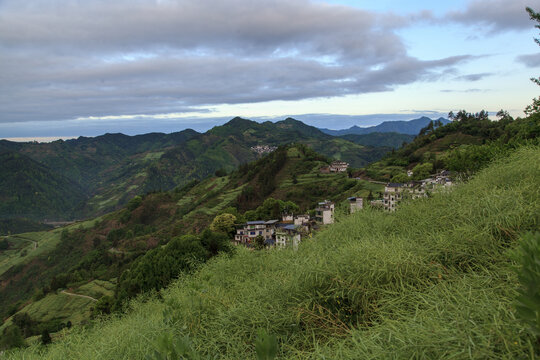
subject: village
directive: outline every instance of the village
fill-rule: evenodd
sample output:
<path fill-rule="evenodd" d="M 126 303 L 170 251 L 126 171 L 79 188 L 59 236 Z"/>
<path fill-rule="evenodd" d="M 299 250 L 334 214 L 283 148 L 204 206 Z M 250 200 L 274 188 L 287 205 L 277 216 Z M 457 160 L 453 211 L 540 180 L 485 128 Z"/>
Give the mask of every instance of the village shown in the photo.
<path fill-rule="evenodd" d="M 281 219 L 249 221 L 238 226 L 233 241 L 235 245 L 243 245 L 249 247 L 273 247 L 280 248 L 291 247 L 296 249 L 303 238 L 312 236 L 312 232 L 323 226 L 334 223 L 336 203 L 325 199 L 316 206 L 313 217 L 307 214 L 296 215 L 287 213 L 282 215 Z M 383 198 L 369 201 L 369 206 L 391 212 L 396 211 L 399 203 L 405 199 L 415 199 L 428 196 L 432 193 L 446 189 L 453 185 L 449 171 L 443 170 L 420 181 L 410 181 L 406 183 L 387 183 L 384 189 Z M 328 173 L 341 173 L 347 171 L 349 164 L 342 161 L 334 161 L 328 166 L 321 168 L 321 172 Z M 357 196 L 347 198 L 349 215 L 364 208 L 364 198 Z M 409 169 L 407 173 L 408 177 L 412 177 L 413 173 Z"/>

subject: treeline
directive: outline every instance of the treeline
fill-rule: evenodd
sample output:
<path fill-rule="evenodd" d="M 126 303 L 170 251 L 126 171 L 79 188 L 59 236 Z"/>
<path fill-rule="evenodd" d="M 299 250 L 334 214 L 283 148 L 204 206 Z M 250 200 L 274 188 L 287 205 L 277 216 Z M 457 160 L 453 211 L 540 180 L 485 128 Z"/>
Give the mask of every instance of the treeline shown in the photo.
<path fill-rule="evenodd" d="M 499 119 L 495 121 L 489 119 L 487 112 L 469 113 L 462 109 L 456 114 L 450 112 L 449 117 L 453 121 L 443 126 L 432 122 L 422 129 L 417 137 L 409 144 L 400 149 L 393 151 L 383 158 L 379 163 L 367 167 L 367 174 L 372 178 L 384 180 L 388 180 L 387 175 L 377 170 L 380 165 L 409 168 L 416 163 L 418 167 L 412 169 L 415 174 L 413 178 L 419 179 L 442 168 L 462 173 L 472 173 L 487 165 L 492 159 L 526 143 L 538 143 L 538 137 L 540 133 L 540 114 L 534 114 L 526 118 L 513 119 L 508 113 L 501 110 L 497 115 Z M 403 170 L 392 172 L 392 181 L 401 182 L 408 178 Z M 437 142 L 440 148 L 436 151 L 430 151 L 429 146 L 436 147 Z M 444 150 L 444 154 L 436 154 Z"/>
<path fill-rule="evenodd" d="M 120 277 L 117 284 L 114 301 L 109 302 L 113 309 L 121 309 L 125 301 L 141 293 L 164 288 L 182 273 L 191 271 L 204 262 L 220 253 L 230 253 L 232 249 L 227 234 L 213 232 L 207 229 L 199 235 L 186 235 L 173 238 L 164 246 L 151 250 L 134 262 Z M 111 309 L 102 308 L 101 312 L 108 313 Z"/>
<path fill-rule="evenodd" d="M 240 165 L 237 171 L 231 173 L 231 180 L 239 183 L 247 182 L 248 184 L 237 197 L 236 204 L 239 210 L 246 211 L 255 207 L 263 202 L 276 188 L 276 176 L 283 168 L 287 164 L 288 153 L 289 149 L 294 149 L 298 152 L 298 156 L 302 161 L 297 162 L 294 168 L 290 169 L 293 179 L 300 174 L 309 173 L 319 162 L 326 163 L 330 162 L 326 157 L 317 153 L 307 145 L 298 143 L 289 145 L 280 146 L 273 152 L 267 156 L 255 162 L 247 164 Z"/>
<path fill-rule="evenodd" d="M 24 155 L 11 151 L 2 151 L 0 155 L 0 198 L 0 218 L 24 217 L 36 220 L 41 220 L 45 217 L 54 218 L 60 217 L 65 218 L 72 216 L 72 209 L 85 199 L 86 195 L 76 183 L 63 176 L 56 174 L 47 167 L 35 161 Z"/>
<path fill-rule="evenodd" d="M 32 220 L 23 218 L 16 218 L 14 219 L 0 219 L 0 235 L 5 235 L 23 233 L 27 232 L 42 231 L 48 230 L 53 228 L 52 226 L 36 222 Z"/>

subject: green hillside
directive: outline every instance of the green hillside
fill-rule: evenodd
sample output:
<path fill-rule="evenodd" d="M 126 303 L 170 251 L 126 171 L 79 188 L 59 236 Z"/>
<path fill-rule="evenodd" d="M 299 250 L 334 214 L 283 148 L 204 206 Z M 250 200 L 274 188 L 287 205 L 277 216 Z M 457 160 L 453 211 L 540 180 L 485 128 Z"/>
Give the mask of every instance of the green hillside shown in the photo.
<path fill-rule="evenodd" d="M 403 146 L 404 143 L 409 143 L 417 136 L 415 135 L 402 134 L 394 132 L 388 132 L 384 133 L 380 132 L 373 132 L 375 133 L 363 134 L 353 134 L 341 135 L 340 137 L 344 139 L 361 145 L 377 147 L 387 147 L 397 149 Z"/>
<path fill-rule="evenodd" d="M 157 191 L 166 191 L 188 183 L 192 180 L 201 180 L 213 175 L 219 169 L 231 171 L 241 164 L 253 161 L 261 156 L 250 148 L 257 145 L 276 146 L 298 142 L 305 144 L 329 158 L 347 161 L 354 167 L 360 167 L 381 158 L 389 149 L 382 147 L 368 147 L 325 134 L 315 128 L 293 119 L 288 119 L 274 123 L 270 122 L 260 123 L 240 118 L 236 118 L 221 126 L 217 126 L 203 134 L 190 130 L 169 134 L 156 133 L 134 136 L 119 134 L 107 134 L 93 138 L 80 137 L 76 139 L 64 141 L 60 140 L 50 143 L 16 143 L 0 140 L 0 148 L 38 163 L 49 171 L 51 179 L 64 178 L 77 188 L 77 192 L 67 186 L 59 186 L 41 195 L 52 201 L 51 210 L 58 203 L 55 219 L 89 218 L 118 209 L 136 195 Z M 0 187 L 0 193 L 5 192 L 18 199 L 16 203 L 12 201 L 3 204 L 3 212 L 7 215 L 25 215 L 41 222 L 51 211 L 40 206 L 31 209 L 29 204 L 34 203 L 34 195 L 17 187 L 10 187 L 6 184 Z M 25 177 L 25 181 L 39 184 L 43 176 L 29 173 Z M 4 168 L 7 178 L 15 178 L 18 168 Z"/>
<path fill-rule="evenodd" d="M 337 159 L 347 161 L 354 167 L 362 167 L 373 161 L 380 159 L 389 149 L 362 146 L 340 138 L 336 138 L 325 134 L 315 128 L 293 119 L 288 119 L 274 123 L 270 122 L 258 123 L 250 120 L 235 118 L 224 125 L 215 127 L 199 137 L 186 142 L 184 146 L 179 146 L 164 153 L 157 162 L 148 168 L 148 175 L 144 187 L 146 191 L 170 189 L 176 185 L 187 183 L 190 179 L 202 179 L 213 174 L 216 170 L 223 168 L 228 171 L 235 169 L 240 164 L 255 160 L 258 156 L 250 148 L 257 145 L 277 146 L 292 143 L 300 143 L 308 145 L 317 152 L 331 159 Z"/>
<path fill-rule="evenodd" d="M 0 202 L 0 218 L 13 218 L 22 217 L 33 218 L 37 217 L 55 219 L 60 217 L 69 219 L 71 216 L 70 211 L 86 199 L 84 192 L 78 184 L 66 177 L 54 172 L 49 168 L 19 153 L 12 151 L 1 151 L 0 156 Z"/>
<path fill-rule="evenodd" d="M 82 283 L 98 279 L 106 281 L 119 277 L 137 261 L 150 251 L 168 243 L 173 238 L 188 234 L 197 234 L 208 228 L 215 216 L 225 211 L 244 216 L 244 212 L 257 209 L 268 198 L 295 202 L 302 213 L 314 209 L 317 203 L 325 199 L 342 202 L 349 196 L 367 196 L 382 189 L 381 185 L 348 178 L 347 174 L 321 174 L 319 169 L 327 164 L 326 158 L 316 153 L 305 145 L 279 147 L 276 151 L 252 163 L 241 165 L 239 169 L 221 177 L 213 176 L 199 182 L 195 181 L 169 192 L 157 192 L 134 198 L 122 209 L 98 219 L 43 233 L 21 234 L 9 237 L 10 249 L 0 252 L 0 302 L 7 305 L 0 310 L 0 316 L 8 316 L 14 307 L 18 310 L 37 293 L 47 294 L 65 287 L 77 287 Z"/>
<path fill-rule="evenodd" d="M 272 336 L 276 337 L 278 358 L 340 358 L 344 359 L 419 358 L 534 358 L 535 340 L 516 317 L 513 307 L 518 282 L 509 256 L 521 235 L 530 230 L 537 230 L 540 210 L 540 147 L 524 147 L 480 172 L 466 184 L 458 185 L 454 190 L 404 204 L 393 214 L 367 210 L 345 218 L 301 244 L 298 251 L 250 251 L 239 247 L 234 257 L 222 256 L 204 265 L 195 274 L 184 276 L 159 295 L 132 303 L 130 312 L 124 316 L 97 322 L 91 327 L 70 332 L 47 348 L 36 345 L 7 355 L 14 359 L 55 359 L 66 358 L 89 359 L 130 359 L 163 358 L 175 348 L 190 357 L 235 359 L 256 358 L 256 349 L 272 348 Z M 266 342 L 260 331 L 271 334 Z"/>
<path fill-rule="evenodd" d="M 22 218 L 12 218 L 10 219 L 0 219 L 0 235 L 5 235 L 21 233 L 36 231 L 41 231 L 48 230 L 52 228 L 51 226 L 33 221 L 28 219 Z"/>
<path fill-rule="evenodd" d="M 454 121 L 443 126 L 434 127 L 432 122 L 420 131 L 419 135 L 410 143 L 399 149 L 388 153 L 379 161 L 374 162 L 368 165 L 361 175 L 370 178 L 382 181 L 404 182 L 408 180 L 405 170 L 412 170 L 416 173 L 412 178 L 418 180 L 426 177 L 430 174 L 442 169 L 451 170 L 466 176 L 478 170 L 490 162 L 493 158 L 507 153 L 517 146 L 525 143 L 538 144 L 540 133 L 540 114 L 535 114 L 525 118 L 514 119 L 507 114 L 502 114 L 497 121 L 489 119 L 487 112 L 482 111 L 473 115 L 463 110 L 452 116 Z"/>

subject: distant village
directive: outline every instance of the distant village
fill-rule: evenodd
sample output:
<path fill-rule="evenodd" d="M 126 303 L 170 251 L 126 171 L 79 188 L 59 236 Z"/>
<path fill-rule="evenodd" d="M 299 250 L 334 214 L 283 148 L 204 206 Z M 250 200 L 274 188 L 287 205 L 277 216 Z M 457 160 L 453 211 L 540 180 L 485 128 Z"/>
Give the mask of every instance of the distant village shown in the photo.
<path fill-rule="evenodd" d="M 334 223 L 335 204 L 325 199 L 316 206 L 314 219 L 307 214 L 296 215 L 292 214 L 283 214 L 281 219 L 250 221 L 238 226 L 233 240 L 236 245 L 242 245 L 253 248 L 258 243 L 266 247 L 284 248 L 288 247 L 297 248 L 304 237 L 311 237 L 312 232 L 321 226 Z M 430 192 L 435 192 L 453 185 L 449 172 L 444 170 L 421 181 L 412 181 L 405 183 L 386 183 L 383 198 L 370 201 L 369 205 L 375 208 L 379 208 L 391 212 L 395 211 L 400 201 L 404 199 L 414 199 L 422 197 L 427 197 Z M 347 171 L 349 164 L 342 161 L 335 161 L 319 170 L 324 173 L 341 173 Z M 348 213 L 353 213 L 364 208 L 364 199 L 360 197 L 348 197 Z M 406 174 L 411 178 L 414 174 L 409 170 Z"/>
<path fill-rule="evenodd" d="M 258 145 L 256 146 L 252 146 L 250 149 L 260 155 L 261 155 L 273 152 L 274 151 L 277 149 L 277 146 L 262 145 Z"/>

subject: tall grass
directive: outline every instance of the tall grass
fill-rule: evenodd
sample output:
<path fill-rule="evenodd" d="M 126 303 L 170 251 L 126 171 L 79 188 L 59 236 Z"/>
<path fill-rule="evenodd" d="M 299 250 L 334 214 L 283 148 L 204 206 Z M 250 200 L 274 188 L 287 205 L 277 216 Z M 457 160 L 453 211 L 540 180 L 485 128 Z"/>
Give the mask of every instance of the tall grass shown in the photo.
<path fill-rule="evenodd" d="M 503 358 L 534 358 L 534 339 L 514 316 L 513 303 L 518 285 L 508 254 L 521 234 L 538 228 L 540 209 L 540 148 L 527 147 L 483 170 L 467 184 L 459 185 L 452 191 L 405 204 L 394 214 L 367 210 L 358 212 L 321 232 L 313 239 L 305 241 L 298 251 L 287 250 L 254 252 L 240 248 L 234 257 L 213 259 L 193 275 L 183 277 L 163 292 L 161 297 L 133 303 L 131 311 L 125 316 L 104 321 L 87 330 L 75 330 L 43 352 L 37 345 L 13 354 L 12 358 L 141 359 L 155 350 L 157 339 L 165 333 L 177 338 L 189 338 L 192 349 L 203 357 L 231 359 L 256 358 L 255 343 L 260 329 L 277 337 L 279 358 L 346 359 L 438 358 L 470 359 Z"/>

